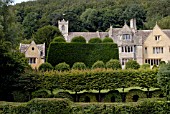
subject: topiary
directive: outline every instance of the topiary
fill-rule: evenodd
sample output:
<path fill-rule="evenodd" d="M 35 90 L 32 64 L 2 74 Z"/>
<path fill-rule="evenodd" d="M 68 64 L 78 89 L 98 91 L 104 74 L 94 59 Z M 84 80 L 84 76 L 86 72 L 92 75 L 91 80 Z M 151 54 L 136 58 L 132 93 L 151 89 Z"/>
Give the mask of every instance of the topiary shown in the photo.
<path fill-rule="evenodd" d="M 103 61 L 99 61 L 95 62 L 92 66 L 92 69 L 101 68 L 105 68 L 105 65 Z"/>
<path fill-rule="evenodd" d="M 106 63 L 106 68 L 111 68 L 117 70 L 117 69 L 121 69 L 121 65 L 119 60 L 115 59 L 112 59 Z"/>
<path fill-rule="evenodd" d="M 97 102 L 97 100 L 95 94 L 91 93 L 84 93 L 86 94 L 82 94 L 79 99 L 79 102 Z"/>
<path fill-rule="evenodd" d="M 70 70 L 70 66 L 64 62 L 62 63 L 60 63 L 55 66 L 55 70 L 62 71 L 69 71 Z"/>
<path fill-rule="evenodd" d="M 53 42 L 66 42 L 64 38 L 60 36 L 56 37 L 53 39 Z"/>
<path fill-rule="evenodd" d="M 77 62 L 73 64 L 72 69 L 81 70 L 85 70 L 86 69 L 86 65 L 82 62 Z"/>
<path fill-rule="evenodd" d="M 41 71 L 48 71 L 53 69 L 53 66 L 49 63 L 46 62 L 46 63 L 41 64 L 38 69 Z"/>
<path fill-rule="evenodd" d="M 90 43 L 102 43 L 102 40 L 99 38 L 92 38 L 87 42 Z"/>
<path fill-rule="evenodd" d="M 103 97 L 102 101 L 105 102 L 121 102 L 122 100 L 121 94 L 118 92 L 114 92 L 116 93 L 108 93 Z"/>
<path fill-rule="evenodd" d="M 150 69 L 150 65 L 151 64 L 145 63 L 139 67 L 142 69 Z"/>
<path fill-rule="evenodd" d="M 126 62 L 125 68 L 128 69 L 139 69 L 140 67 L 139 63 L 136 62 L 138 61 L 132 60 L 128 60 L 130 61 Z"/>
<path fill-rule="evenodd" d="M 32 93 L 32 98 L 48 98 L 50 96 L 47 91 L 43 90 L 38 90 L 33 92 Z"/>
<path fill-rule="evenodd" d="M 108 37 L 105 37 L 102 42 L 105 43 L 113 43 L 113 39 Z"/>
<path fill-rule="evenodd" d="M 152 69 L 158 69 L 159 68 L 155 63 L 152 67 Z"/>
<path fill-rule="evenodd" d="M 86 43 L 86 41 L 84 37 L 82 36 L 75 36 L 77 37 L 73 37 L 71 41 L 71 42 L 78 43 Z"/>
<path fill-rule="evenodd" d="M 67 98 L 71 101 L 74 101 L 74 98 L 67 92 L 60 92 L 55 95 L 53 96 L 56 98 Z"/>

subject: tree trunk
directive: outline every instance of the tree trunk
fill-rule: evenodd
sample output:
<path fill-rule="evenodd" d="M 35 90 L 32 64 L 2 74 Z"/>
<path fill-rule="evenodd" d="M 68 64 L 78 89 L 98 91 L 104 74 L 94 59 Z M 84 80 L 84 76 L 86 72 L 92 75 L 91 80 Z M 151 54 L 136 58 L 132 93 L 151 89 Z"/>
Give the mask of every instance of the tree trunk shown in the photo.
<path fill-rule="evenodd" d="M 150 95 L 149 94 L 149 88 L 147 88 L 147 97 L 148 99 Z"/>
<path fill-rule="evenodd" d="M 99 88 L 99 97 L 98 101 L 101 102 L 101 95 L 100 94 L 101 90 Z"/>
<path fill-rule="evenodd" d="M 77 90 L 75 94 L 76 96 L 74 97 L 76 97 L 75 101 L 78 102 L 78 99 Z"/>

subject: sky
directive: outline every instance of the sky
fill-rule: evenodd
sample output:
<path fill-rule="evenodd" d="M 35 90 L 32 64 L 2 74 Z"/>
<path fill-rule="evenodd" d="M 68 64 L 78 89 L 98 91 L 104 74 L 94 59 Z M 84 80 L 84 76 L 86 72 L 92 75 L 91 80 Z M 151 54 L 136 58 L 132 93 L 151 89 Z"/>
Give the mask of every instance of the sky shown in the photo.
<path fill-rule="evenodd" d="M 16 3 L 20 3 L 25 1 L 29 1 L 27 0 L 14 0 L 15 5 Z"/>

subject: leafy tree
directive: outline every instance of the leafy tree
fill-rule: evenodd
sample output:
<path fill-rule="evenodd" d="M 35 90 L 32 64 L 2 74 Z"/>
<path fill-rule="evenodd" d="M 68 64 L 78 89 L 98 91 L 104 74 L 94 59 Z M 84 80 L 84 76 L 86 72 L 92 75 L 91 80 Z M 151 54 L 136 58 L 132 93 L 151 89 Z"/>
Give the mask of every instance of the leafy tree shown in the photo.
<path fill-rule="evenodd" d="M 86 69 L 86 65 L 82 62 L 77 62 L 73 64 L 72 69 L 81 70 L 85 70 Z"/>
<path fill-rule="evenodd" d="M 170 98 L 170 63 L 168 62 L 169 63 L 160 66 L 157 76 L 158 83 L 165 94 L 167 98 L 168 101 Z"/>
<path fill-rule="evenodd" d="M 92 38 L 87 42 L 90 43 L 102 43 L 102 40 L 99 38 Z"/>
<path fill-rule="evenodd" d="M 84 37 L 80 36 L 75 36 L 77 37 L 73 37 L 71 41 L 71 42 L 78 43 L 86 43 L 86 41 Z"/>
<path fill-rule="evenodd" d="M 46 47 L 48 47 L 51 41 L 57 36 L 62 36 L 62 35 L 58 28 L 57 27 L 48 25 L 49 26 L 45 26 L 39 29 L 38 30 L 33 36 L 34 41 L 38 43 L 44 43 L 45 41 Z"/>
<path fill-rule="evenodd" d="M 103 43 L 113 43 L 113 39 L 108 37 L 106 37 L 103 39 Z"/>
<path fill-rule="evenodd" d="M 121 65 L 119 60 L 113 59 L 112 59 L 106 63 L 106 68 L 110 68 L 115 70 L 120 69 L 121 69 Z"/>
<path fill-rule="evenodd" d="M 53 42 L 66 42 L 66 41 L 63 37 L 59 36 L 57 38 L 56 36 L 53 40 Z"/>
<path fill-rule="evenodd" d="M 139 69 L 140 67 L 139 63 L 136 63 L 138 62 L 134 60 L 130 60 L 126 63 L 125 68 L 128 69 Z"/>
<path fill-rule="evenodd" d="M 168 17 L 165 17 L 158 21 L 159 26 L 163 29 L 167 29 L 170 28 L 170 16 L 166 16 Z"/>
<path fill-rule="evenodd" d="M 53 66 L 49 63 L 46 62 L 46 63 L 41 64 L 38 69 L 41 71 L 48 71 L 53 69 Z"/>
<path fill-rule="evenodd" d="M 105 65 L 103 61 L 97 61 L 92 65 L 92 69 L 101 68 L 105 68 Z"/>
<path fill-rule="evenodd" d="M 62 63 L 60 63 L 55 66 L 55 70 L 62 71 L 69 71 L 70 70 L 70 66 L 64 62 Z"/>

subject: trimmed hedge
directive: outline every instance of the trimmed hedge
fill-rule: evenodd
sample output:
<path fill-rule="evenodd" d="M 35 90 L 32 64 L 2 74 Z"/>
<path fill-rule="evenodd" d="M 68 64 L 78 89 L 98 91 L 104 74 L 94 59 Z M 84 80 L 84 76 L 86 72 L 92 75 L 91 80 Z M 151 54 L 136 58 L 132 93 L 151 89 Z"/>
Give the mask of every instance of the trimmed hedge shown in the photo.
<path fill-rule="evenodd" d="M 70 69 L 70 67 L 67 63 L 63 62 L 61 63 L 60 63 L 55 66 L 55 70 L 57 70 L 61 72 L 62 71 L 69 71 Z"/>
<path fill-rule="evenodd" d="M 103 61 L 97 61 L 92 65 L 92 69 L 101 68 L 105 68 L 105 65 Z"/>
<path fill-rule="evenodd" d="M 38 69 L 41 71 L 48 71 L 53 69 L 53 67 L 50 63 L 46 62 L 46 63 L 41 64 Z"/>
<path fill-rule="evenodd" d="M 113 43 L 113 39 L 108 37 L 106 37 L 103 39 L 103 43 Z"/>
<path fill-rule="evenodd" d="M 104 96 L 102 101 L 105 102 L 122 102 L 122 98 L 120 93 L 118 92 L 110 92 L 112 93 L 108 93 Z M 112 99 L 113 98 L 115 99 Z"/>
<path fill-rule="evenodd" d="M 115 70 L 120 69 L 121 69 L 121 64 L 119 60 L 115 59 L 113 59 L 109 60 L 106 64 L 106 68 L 110 68 Z"/>
<path fill-rule="evenodd" d="M 86 65 L 82 62 L 77 62 L 73 64 L 72 69 L 79 70 L 85 70 L 86 69 Z"/>
<path fill-rule="evenodd" d="M 99 38 L 92 38 L 87 42 L 90 43 L 102 43 L 102 40 Z"/>
<path fill-rule="evenodd" d="M 86 43 L 86 41 L 84 37 L 82 36 L 77 36 L 73 38 L 72 38 L 71 42 L 74 43 Z"/>
<path fill-rule="evenodd" d="M 66 99 L 58 99 L 54 98 L 52 99 L 34 99 L 27 103 L 19 104 L 18 105 L 14 104 L 6 103 L 6 105 L 4 105 L 0 104 L 1 114 L 169 114 L 170 112 L 170 102 L 162 101 L 161 101 L 158 99 L 146 99 L 142 101 L 133 103 L 73 103 Z"/>
<path fill-rule="evenodd" d="M 86 94 L 82 94 L 79 99 L 79 102 L 87 102 L 89 101 L 86 101 L 87 96 L 88 97 L 90 101 L 89 102 L 97 102 L 97 100 L 95 94 L 91 93 L 84 93 Z"/>
<path fill-rule="evenodd" d="M 59 36 L 57 38 L 56 36 L 53 40 L 53 42 L 61 42 L 59 43 L 63 42 L 67 42 L 66 41 L 63 37 Z"/>
<path fill-rule="evenodd" d="M 105 63 L 111 59 L 119 59 L 118 48 L 117 49 L 117 44 L 111 43 L 113 44 L 95 44 L 71 43 L 51 43 L 48 52 L 47 57 L 47 61 L 53 65 L 54 66 L 57 64 L 64 62 L 68 63 L 71 67 L 75 62 L 81 62 L 85 63 L 88 67 L 90 67 L 98 60 L 100 60 L 104 62 Z"/>

